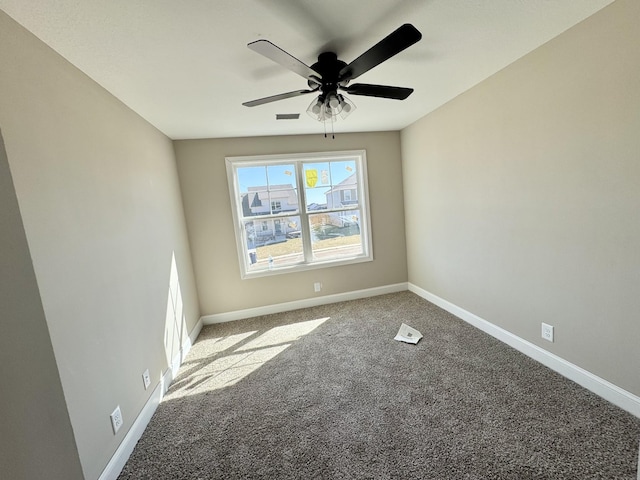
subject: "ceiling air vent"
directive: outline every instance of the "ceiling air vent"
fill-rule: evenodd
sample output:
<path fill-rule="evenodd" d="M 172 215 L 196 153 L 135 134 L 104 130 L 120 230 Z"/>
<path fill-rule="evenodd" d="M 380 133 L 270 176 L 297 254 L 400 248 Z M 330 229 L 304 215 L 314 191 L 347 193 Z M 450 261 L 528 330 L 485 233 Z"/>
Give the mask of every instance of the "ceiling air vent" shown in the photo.
<path fill-rule="evenodd" d="M 300 114 L 298 113 L 290 113 L 288 114 L 276 114 L 276 120 L 295 120 L 299 119 Z"/>

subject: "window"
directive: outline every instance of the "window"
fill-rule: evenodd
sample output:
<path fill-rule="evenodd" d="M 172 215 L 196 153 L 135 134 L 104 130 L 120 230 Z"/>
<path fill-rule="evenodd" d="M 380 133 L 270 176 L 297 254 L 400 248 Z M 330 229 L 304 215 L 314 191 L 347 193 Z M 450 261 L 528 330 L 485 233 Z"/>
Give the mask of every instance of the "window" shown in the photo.
<path fill-rule="evenodd" d="M 372 260 L 365 151 L 355 151 L 290 155 L 276 155 L 249 157 L 227 157 L 226 163 L 241 274 L 243 278 L 247 278 Z"/>

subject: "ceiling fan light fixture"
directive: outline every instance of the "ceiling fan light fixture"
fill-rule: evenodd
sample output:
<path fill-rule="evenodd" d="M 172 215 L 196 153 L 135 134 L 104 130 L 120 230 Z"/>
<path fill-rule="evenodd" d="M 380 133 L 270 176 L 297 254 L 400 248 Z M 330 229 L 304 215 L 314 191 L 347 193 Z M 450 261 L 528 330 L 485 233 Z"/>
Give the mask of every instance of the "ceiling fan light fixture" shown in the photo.
<path fill-rule="evenodd" d="M 322 121 L 324 114 L 324 103 L 320 96 L 312 101 L 307 109 L 307 114 L 312 118 L 318 121 Z"/>
<path fill-rule="evenodd" d="M 356 110 L 356 105 L 352 101 L 340 94 L 339 93 L 338 97 L 340 101 L 341 108 L 340 115 L 342 119 L 346 119 L 352 112 Z"/>
<path fill-rule="evenodd" d="M 313 100 L 307 109 L 307 113 L 314 119 L 318 121 L 323 122 L 337 119 L 338 115 L 345 120 L 356 108 L 355 104 L 352 101 L 340 94 L 335 93 L 331 93 L 325 96 L 321 95 Z"/>
<path fill-rule="evenodd" d="M 331 109 L 337 113 L 338 113 L 341 108 L 341 103 L 336 93 L 330 93 L 327 97 L 327 101 L 328 105 Z"/>

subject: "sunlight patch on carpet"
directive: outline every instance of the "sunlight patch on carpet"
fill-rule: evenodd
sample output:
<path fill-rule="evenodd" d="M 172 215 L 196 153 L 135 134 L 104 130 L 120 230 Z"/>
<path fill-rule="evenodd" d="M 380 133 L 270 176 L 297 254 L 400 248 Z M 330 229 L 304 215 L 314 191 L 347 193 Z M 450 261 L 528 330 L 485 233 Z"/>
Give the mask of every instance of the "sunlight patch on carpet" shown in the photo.
<path fill-rule="evenodd" d="M 221 353 L 229 349 L 248 338 L 258 333 L 257 331 L 250 331 L 223 337 L 206 339 L 197 343 L 192 348 L 192 352 L 190 356 L 190 360 L 199 360 L 204 359 L 207 357 Z"/>
<path fill-rule="evenodd" d="M 277 346 L 253 351 L 248 353 L 234 354 L 219 358 L 210 363 L 199 371 L 195 376 L 195 388 L 182 392 L 188 394 L 201 393 L 204 391 L 210 391 L 234 385 L 251 373 L 258 369 L 265 363 L 270 360 L 290 346 L 290 343 Z"/>
<path fill-rule="evenodd" d="M 293 342 L 297 340 L 301 337 L 308 334 L 326 321 L 329 317 L 324 318 L 275 327 L 264 333 L 254 340 L 240 347 L 237 351 L 243 351 L 258 348 L 263 348 L 267 346 Z"/>
<path fill-rule="evenodd" d="M 188 384 L 176 391 L 168 393 L 168 397 L 178 398 L 233 386 L 285 350 L 302 337 L 310 333 L 330 318 L 328 317 L 295 323 L 275 327 L 268 330 L 234 350 L 235 346 L 260 332 L 252 331 L 222 337 L 207 339 L 196 343 L 190 354 L 190 364 L 200 364 L 199 368 L 190 374 Z"/>

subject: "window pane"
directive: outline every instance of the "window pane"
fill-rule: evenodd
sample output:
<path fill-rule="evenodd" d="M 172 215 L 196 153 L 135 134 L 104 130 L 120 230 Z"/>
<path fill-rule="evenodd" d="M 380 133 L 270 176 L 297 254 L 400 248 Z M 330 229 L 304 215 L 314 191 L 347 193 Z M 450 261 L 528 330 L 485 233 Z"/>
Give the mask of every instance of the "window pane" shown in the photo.
<path fill-rule="evenodd" d="M 358 210 L 351 210 L 339 212 L 312 214 L 309 215 L 309 222 L 311 233 L 312 250 L 314 259 L 319 261 L 333 259 L 340 257 L 352 257 L 363 253 L 362 240 L 360 232 L 360 214 Z"/>
<path fill-rule="evenodd" d="M 304 164 L 305 186 L 309 188 L 331 186 L 330 169 L 330 162 L 322 162 L 320 163 L 308 163 Z"/>
<path fill-rule="evenodd" d="M 284 216 L 282 217 L 249 221 L 244 222 L 247 250 L 247 263 L 249 271 L 259 271 L 299 263 L 304 260 L 299 216 Z"/>
<path fill-rule="evenodd" d="M 312 163 L 304 164 L 303 168 L 307 211 L 314 211 L 326 209 L 327 205 L 326 192 L 329 191 L 331 185 L 330 162 L 325 162 L 321 163 Z"/>
<path fill-rule="evenodd" d="M 240 195 L 240 200 L 242 208 L 242 213 L 243 217 L 248 217 L 260 215 L 265 215 L 270 213 L 269 197 L 267 191 L 258 191 L 252 190 Z"/>
<path fill-rule="evenodd" d="M 273 165 L 257 167 L 241 167 L 237 169 L 238 185 L 243 217 L 248 217 L 298 211 L 298 198 L 297 200 L 295 165 L 290 164 L 286 165 Z"/>
<path fill-rule="evenodd" d="M 333 185 L 336 185 L 343 181 L 347 178 L 357 173 L 357 168 L 355 160 L 350 160 L 346 161 L 337 161 L 331 162 L 331 174 L 333 181 Z"/>
<path fill-rule="evenodd" d="M 331 163 L 331 176 L 333 180 L 333 184 L 331 189 L 327 194 L 327 208 L 331 209 L 342 208 L 349 206 L 358 206 L 358 197 L 357 193 L 358 185 L 357 170 L 355 161 L 337 161 Z"/>
<path fill-rule="evenodd" d="M 307 211 L 310 212 L 327 209 L 327 200 L 326 193 L 330 190 L 326 188 L 306 188 L 305 191 L 307 207 Z"/>
<path fill-rule="evenodd" d="M 270 206 L 272 214 L 276 214 L 290 212 L 298 212 L 298 202 L 296 189 L 289 187 L 291 188 L 279 190 L 269 192 Z"/>
<path fill-rule="evenodd" d="M 289 190 L 294 188 L 296 184 L 295 166 L 292 164 L 279 164 L 277 165 L 271 165 L 267 167 L 269 190 Z"/>
<path fill-rule="evenodd" d="M 237 177 L 239 190 L 241 194 L 248 192 L 251 187 L 254 191 L 258 189 L 254 188 L 260 186 L 259 190 L 267 190 L 267 183 L 266 166 L 260 166 L 258 167 L 241 167 L 237 169 Z"/>
<path fill-rule="evenodd" d="M 320 163 L 304 164 L 306 205 L 308 212 L 330 209 L 335 209 L 358 205 L 357 184 L 358 180 L 356 163 L 356 160 L 336 161 Z"/>

